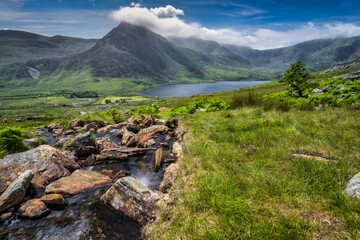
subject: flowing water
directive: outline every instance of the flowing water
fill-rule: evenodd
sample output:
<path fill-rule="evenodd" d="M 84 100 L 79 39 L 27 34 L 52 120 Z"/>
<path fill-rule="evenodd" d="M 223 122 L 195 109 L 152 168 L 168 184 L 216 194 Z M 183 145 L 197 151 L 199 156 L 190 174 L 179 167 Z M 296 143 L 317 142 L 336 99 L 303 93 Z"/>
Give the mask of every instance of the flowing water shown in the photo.
<path fill-rule="evenodd" d="M 138 92 L 138 94 L 149 97 L 175 97 L 190 96 L 198 94 L 217 92 L 243 88 L 268 82 L 270 81 L 224 81 L 222 82 L 210 83 L 188 84 L 165 85 L 157 87 L 151 88 Z"/>
<path fill-rule="evenodd" d="M 67 199 L 68 203 L 63 210 L 53 211 L 47 216 L 41 219 L 35 220 L 29 220 L 20 218 L 15 215 L 11 219 L 0 225 L 0 239 L 24 239 L 28 240 L 33 239 L 49 239 L 54 240 L 61 239 L 75 239 L 142 239 L 140 227 L 129 218 L 115 211 L 101 202 L 99 199 L 107 190 L 107 188 L 104 188 L 77 195 Z M 152 170 L 153 166 L 153 155 L 156 150 L 150 150 L 145 156 L 132 157 L 128 162 L 122 162 L 114 161 L 82 169 L 100 172 L 112 178 L 116 181 L 116 174 L 122 170 L 127 170 L 131 176 L 138 180 L 151 189 L 158 190 L 163 177 L 164 172 L 160 171 L 156 173 Z M 114 130 L 107 133 L 95 133 L 96 137 L 107 137 L 120 146 L 120 139 L 112 135 L 118 130 Z M 50 134 L 46 132 L 45 137 L 48 145 L 54 145 L 61 136 L 55 138 Z M 165 141 L 165 135 L 157 137 L 155 147 L 158 147 L 159 141 Z M 170 147 L 163 147 L 164 155 L 170 154 Z M 169 141 L 169 146 L 176 140 L 173 138 Z"/>

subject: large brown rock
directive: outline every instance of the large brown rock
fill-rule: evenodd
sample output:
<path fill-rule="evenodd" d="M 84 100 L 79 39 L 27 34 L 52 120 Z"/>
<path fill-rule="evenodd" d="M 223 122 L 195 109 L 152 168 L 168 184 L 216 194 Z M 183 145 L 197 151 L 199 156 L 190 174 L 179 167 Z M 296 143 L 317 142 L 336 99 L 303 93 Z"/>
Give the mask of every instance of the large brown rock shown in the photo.
<path fill-rule="evenodd" d="M 124 126 L 121 130 L 116 133 L 115 132 L 115 136 L 120 137 L 122 138 L 121 143 L 122 145 L 126 145 L 127 147 L 131 147 L 136 146 L 136 145 L 138 141 L 138 137 L 135 133 L 130 131 L 125 127 Z"/>
<path fill-rule="evenodd" d="M 47 145 L 42 145 L 34 149 L 24 152 L 5 156 L 3 160 L 0 163 L 0 193 L 2 193 L 19 175 L 27 170 L 33 170 L 34 176 L 32 182 L 35 187 L 43 187 L 60 178 L 70 175 L 70 172 L 80 167 L 74 160 L 68 157 L 65 153 Z"/>
<path fill-rule="evenodd" d="M 26 193 L 27 188 L 34 176 L 33 171 L 29 170 L 27 171 L 26 171 L 17 178 L 11 184 L 6 190 L 0 197 L 0 212 L 4 211 L 13 206 L 21 202 L 24 197 Z"/>
<path fill-rule="evenodd" d="M 109 139 L 105 137 L 101 137 L 96 140 L 96 147 L 98 152 L 101 153 L 102 150 L 107 149 L 119 148 L 119 146 Z"/>
<path fill-rule="evenodd" d="M 143 147 L 146 146 L 147 141 L 159 135 L 161 135 L 167 133 L 169 129 L 168 128 L 168 127 L 161 125 L 156 125 L 140 130 L 138 134 L 137 135 L 139 139 L 138 142 L 137 146 L 139 147 Z"/>
<path fill-rule="evenodd" d="M 76 152 L 76 156 L 83 159 L 86 158 L 92 154 L 95 154 L 96 152 L 96 147 L 95 142 L 93 138 L 93 135 L 89 132 L 86 133 L 77 135 L 74 140 L 74 147 Z"/>
<path fill-rule="evenodd" d="M 41 197 L 41 199 L 47 206 L 52 207 L 61 207 L 65 205 L 66 204 L 66 200 L 61 196 L 63 195 L 57 194 L 49 194 Z"/>
<path fill-rule="evenodd" d="M 79 119 L 75 119 L 70 122 L 70 127 L 74 128 L 75 127 L 83 127 L 85 123 L 83 123 L 85 122 Z"/>
<path fill-rule="evenodd" d="M 97 132 L 101 133 L 108 132 L 111 130 L 115 129 L 119 129 L 126 125 L 126 123 L 118 123 L 120 124 L 116 124 L 108 125 L 97 130 Z"/>
<path fill-rule="evenodd" d="M 129 130 L 135 133 L 139 132 L 142 129 L 147 128 L 154 124 L 154 118 L 150 115 L 139 115 L 141 116 L 132 117 L 127 120 L 127 124 L 126 126 L 128 129 Z"/>
<path fill-rule="evenodd" d="M 176 174 L 179 168 L 178 164 L 174 163 L 172 163 L 167 167 L 165 171 L 163 180 L 160 185 L 160 191 L 165 193 L 173 184 L 174 181 L 176 177 Z"/>
<path fill-rule="evenodd" d="M 154 148 L 117 148 L 113 149 L 106 149 L 102 150 L 101 154 L 97 155 L 96 158 L 95 165 L 97 165 L 107 161 L 115 160 L 116 161 L 128 161 L 130 157 L 133 157 L 145 155 L 149 150 L 154 150 Z"/>
<path fill-rule="evenodd" d="M 157 202 L 160 200 L 161 196 L 157 193 L 151 190 L 135 179 L 131 177 L 124 177 L 115 182 L 111 188 L 100 198 L 106 204 L 111 206 L 118 211 L 126 215 L 141 224 L 146 224 L 146 223 L 155 219 L 159 209 Z"/>
<path fill-rule="evenodd" d="M 156 172 L 158 172 L 160 170 L 161 166 L 161 164 L 163 156 L 163 152 L 162 148 L 160 148 L 156 150 L 155 154 L 154 169 L 152 169 Z"/>
<path fill-rule="evenodd" d="M 41 199 L 32 199 L 26 202 L 20 207 L 18 212 L 20 216 L 27 218 L 34 218 L 34 219 L 43 217 L 50 213 L 50 210 L 46 205 Z"/>
<path fill-rule="evenodd" d="M 104 175 L 94 171 L 77 170 L 70 176 L 62 178 L 52 183 L 46 187 L 45 194 L 60 194 L 65 196 L 69 196 L 74 195 L 106 186 L 111 184 L 112 180 L 108 177 Z"/>

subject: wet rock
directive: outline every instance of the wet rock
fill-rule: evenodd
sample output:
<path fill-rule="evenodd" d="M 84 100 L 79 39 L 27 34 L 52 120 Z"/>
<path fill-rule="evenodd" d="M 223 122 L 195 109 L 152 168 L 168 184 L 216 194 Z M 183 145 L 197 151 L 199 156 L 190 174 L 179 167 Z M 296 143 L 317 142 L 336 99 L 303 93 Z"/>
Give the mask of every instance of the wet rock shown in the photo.
<path fill-rule="evenodd" d="M 106 149 L 119 148 L 119 146 L 109 139 L 105 137 L 101 137 L 96 140 L 96 148 L 99 153 L 101 153 L 102 150 Z"/>
<path fill-rule="evenodd" d="M 54 129 L 58 129 L 59 127 L 59 125 L 54 123 L 51 124 L 47 126 L 48 132 L 53 132 Z"/>
<path fill-rule="evenodd" d="M 160 146 L 167 147 L 169 146 L 169 143 L 167 142 L 162 142 L 161 141 Z"/>
<path fill-rule="evenodd" d="M 171 129 L 173 129 L 177 127 L 178 125 L 178 120 L 177 118 L 173 118 L 173 119 L 168 120 L 165 122 L 165 126 L 166 126 Z"/>
<path fill-rule="evenodd" d="M 350 197 L 356 198 L 360 198 L 360 173 L 358 173 L 350 179 L 346 186 L 346 188 L 344 192 L 344 194 Z"/>
<path fill-rule="evenodd" d="M 108 125 L 97 130 L 97 132 L 101 133 L 108 132 L 111 130 L 115 129 L 119 129 L 126 125 L 126 123 L 118 123 L 120 124 L 116 124 Z"/>
<path fill-rule="evenodd" d="M 27 170 L 32 170 L 34 174 L 32 182 L 36 188 L 40 188 L 62 177 L 70 175 L 70 171 L 72 171 L 79 168 L 78 164 L 72 159 L 68 157 L 65 153 L 47 145 L 42 145 L 34 149 L 21 153 L 5 156 L 3 160 L 0 163 L 0 193 L 4 191 L 7 187 L 7 182 L 10 182 L 14 180 L 23 172 Z"/>
<path fill-rule="evenodd" d="M 66 135 L 70 135 L 75 133 L 76 132 L 72 129 L 70 129 L 66 131 L 65 134 Z"/>
<path fill-rule="evenodd" d="M 138 141 L 138 137 L 134 132 L 128 131 L 129 130 L 125 127 L 124 127 L 113 136 L 121 137 L 122 138 L 121 143 L 122 145 L 126 145 L 127 147 L 131 147 L 136 146 L 136 145 Z"/>
<path fill-rule="evenodd" d="M 33 199 L 26 202 L 19 208 L 18 212 L 21 217 L 33 219 L 37 219 L 45 216 L 50 213 L 50 210 L 46 205 L 41 199 Z"/>
<path fill-rule="evenodd" d="M 67 204 L 66 200 L 61 196 L 63 195 L 57 194 L 49 194 L 41 197 L 41 199 L 49 208 L 54 209 L 61 209 L 65 205 Z"/>
<path fill-rule="evenodd" d="M 31 139 L 25 139 L 24 138 L 23 143 L 31 148 L 35 148 L 39 146 L 39 140 L 37 138 L 33 138 Z"/>
<path fill-rule="evenodd" d="M 113 208 L 131 218 L 142 225 L 148 222 L 155 220 L 159 208 L 157 202 L 160 198 L 159 194 L 151 190 L 135 179 L 131 177 L 124 177 L 115 182 L 111 188 L 100 198 L 104 203 L 113 207 Z"/>
<path fill-rule="evenodd" d="M 74 128 L 75 127 L 83 127 L 84 125 L 84 121 L 79 119 L 75 119 L 70 122 L 70 127 Z"/>
<path fill-rule="evenodd" d="M 76 127 L 74 128 L 75 132 L 75 133 L 86 132 L 86 128 L 84 127 Z"/>
<path fill-rule="evenodd" d="M 164 134 L 168 131 L 168 127 L 161 125 L 156 125 L 140 130 L 138 134 L 137 135 L 139 139 L 138 142 L 137 146 L 140 147 L 144 147 L 146 146 L 146 142 L 152 138 L 153 138 L 159 135 Z"/>
<path fill-rule="evenodd" d="M 75 137 L 74 144 L 75 149 L 76 153 L 76 156 L 80 158 L 86 158 L 92 154 L 95 154 L 96 152 L 96 147 L 95 142 L 93 138 L 93 135 L 89 132 L 88 132 L 84 134 L 80 134 Z"/>
<path fill-rule="evenodd" d="M 129 173 L 131 172 L 125 169 L 120 170 L 116 175 L 116 178 L 122 178 L 128 176 L 130 176 L 131 173 Z"/>
<path fill-rule="evenodd" d="M 126 126 L 128 130 L 133 132 L 136 133 L 140 131 L 142 129 L 147 128 L 154 124 L 154 119 L 152 116 L 148 115 L 139 115 L 141 116 L 134 117 L 134 116 L 129 118 L 127 121 L 127 125 Z"/>
<path fill-rule="evenodd" d="M 155 145 L 156 143 L 155 139 L 150 139 L 146 142 L 145 147 L 149 147 Z"/>
<path fill-rule="evenodd" d="M 4 213 L 0 215 L 0 223 L 2 223 L 8 220 L 12 217 L 13 213 L 9 212 L 5 213 Z"/>
<path fill-rule="evenodd" d="M 96 160 L 96 156 L 98 155 L 95 154 L 93 154 L 91 155 L 84 160 L 81 160 L 77 163 L 81 166 L 84 167 L 88 167 L 93 166 Z"/>
<path fill-rule="evenodd" d="M 154 123 L 156 124 L 154 125 L 165 125 L 166 121 L 167 120 L 161 119 L 155 119 Z"/>
<path fill-rule="evenodd" d="M 73 174 L 67 177 L 62 178 L 50 184 L 46 187 L 45 194 L 51 194 L 55 193 L 60 194 L 66 196 L 77 195 L 75 194 L 83 193 L 90 190 L 94 190 L 111 184 L 112 180 L 108 177 L 100 173 L 94 171 L 76 170 Z"/>
<path fill-rule="evenodd" d="M 160 148 L 156 150 L 155 155 L 154 167 L 153 168 L 154 172 L 158 172 L 160 170 L 161 166 L 162 159 L 163 155 L 163 151 L 162 148 Z"/>
<path fill-rule="evenodd" d="M 165 171 L 163 180 L 160 185 L 160 191 L 165 193 L 173 184 L 174 181 L 176 177 L 176 174 L 179 168 L 178 164 L 174 163 L 172 163 L 167 167 Z"/>
<path fill-rule="evenodd" d="M 34 176 L 34 175 L 33 171 L 29 170 L 20 175 L 19 177 L 14 180 L 6 190 L 0 197 L 0 212 L 2 212 L 17 204 L 21 202 L 24 197 L 26 193 L 27 188 L 29 185 Z"/>
<path fill-rule="evenodd" d="M 59 148 L 63 148 L 66 143 L 72 140 L 72 138 L 70 137 L 65 137 L 63 138 L 59 138 L 57 142 L 55 143 L 54 147 Z"/>
<path fill-rule="evenodd" d="M 150 150 L 155 150 L 152 148 L 118 148 L 114 149 L 106 149 L 102 150 L 101 154 L 97 155 L 95 165 L 97 165 L 105 162 L 110 160 L 123 161 L 128 161 L 130 156 L 131 157 L 140 156 L 144 155 Z"/>

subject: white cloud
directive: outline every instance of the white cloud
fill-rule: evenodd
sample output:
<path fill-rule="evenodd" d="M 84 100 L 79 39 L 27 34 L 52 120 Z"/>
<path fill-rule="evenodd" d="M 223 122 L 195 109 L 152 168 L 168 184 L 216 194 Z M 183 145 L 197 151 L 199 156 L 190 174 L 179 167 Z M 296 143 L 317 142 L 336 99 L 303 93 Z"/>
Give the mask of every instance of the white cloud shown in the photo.
<path fill-rule="evenodd" d="M 10 30 L 10 28 L 4 28 L 1 30 Z"/>
<path fill-rule="evenodd" d="M 165 7 L 151 8 L 150 11 L 152 13 L 156 16 L 160 18 L 165 18 L 174 17 L 178 15 L 184 15 L 184 11 L 180 9 L 177 9 L 170 5 L 168 5 Z"/>
<path fill-rule="evenodd" d="M 197 37 L 203 39 L 216 41 L 225 44 L 245 45 L 260 49 L 266 49 L 282 47 L 292 45 L 304 41 L 321 38 L 329 38 L 342 36 L 347 37 L 355 36 L 359 35 L 360 30 L 360 26 L 352 23 L 335 23 L 319 24 L 309 23 L 291 30 L 285 31 L 277 31 L 265 28 L 256 29 L 248 33 L 246 33 L 229 28 L 212 29 L 205 27 L 198 23 L 188 23 L 183 20 L 178 18 L 177 15 L 184 15 L 183 10 L 175 8 L 169 5 L 165 7 L 147 9 L 149 8 L 134 5 L 133 7 L 123 7 L 116 11 L 114 11 L 110 14 L 111 18 L 119 22 L 124 21 L 136 25 L 143 26 L 165 37 Z"/>
<path fill-rule="evenodd" d="M 136 3 L 132 2 L 131 5 L 133 7 L 137 8 L 141 7 L 141 4 L 140 3 Z"/>

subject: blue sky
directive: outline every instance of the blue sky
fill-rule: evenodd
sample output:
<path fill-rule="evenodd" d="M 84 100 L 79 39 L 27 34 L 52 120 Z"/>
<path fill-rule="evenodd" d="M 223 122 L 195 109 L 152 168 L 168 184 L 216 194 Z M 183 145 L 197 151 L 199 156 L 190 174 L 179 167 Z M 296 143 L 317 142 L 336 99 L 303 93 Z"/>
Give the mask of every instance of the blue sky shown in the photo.
<path fill-rule="evenodd" d="M 28 31 L 46 35 L 63 35 L 88 38 L 100 38 L 122 21 L 144 26 L 164 36 L 179 37 L 190 37 L 194 36 L 229 44 L 246 45 L 256 48 L 262 49 L 286 46 L 312 39 L 344 36 L 348 37 L 360 35 L 360 7 L 359 0 L 319 0 L 304 0 L 300 1 L 278 0 L 234 0 L 230 1 L 211 0 L 207 1 L 199 0 L 146 0 L 138 1 L 116 0 L 0 0 L 0 29 L 14 29 Z"/>

